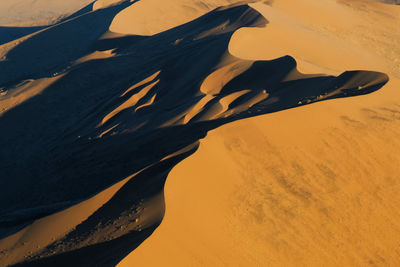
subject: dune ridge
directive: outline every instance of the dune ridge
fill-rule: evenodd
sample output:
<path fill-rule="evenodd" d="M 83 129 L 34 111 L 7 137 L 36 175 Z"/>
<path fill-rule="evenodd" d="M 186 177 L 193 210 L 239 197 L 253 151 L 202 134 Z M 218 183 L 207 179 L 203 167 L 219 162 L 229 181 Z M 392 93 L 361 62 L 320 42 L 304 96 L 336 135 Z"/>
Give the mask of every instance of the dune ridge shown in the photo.
<path fill-rule="evenodd" d="M 166 214 L 160 227 L 141 246 L 120 262 L 118 266 L 298 266 L 395 266 L 399 264 L 398 235 L 398 205 L 400 201 L 397 193 L 400 158 L 396 152 L 400 147 L 397 137 L 400 132 L 398 93 L 400 86 L 397 70 L 398 51 L 389 51 L 392 60 L 384 62 L 382 52 L 391 47 L 396 47 L 396 30 L 390 27 L 399 23 L 396 16 L 386 16 L 397 11 L 366 1 L 340 1 L 339 6 L 330 1 L 276 1 L 266 6 L 261 4 L 250 5 L 271 21 L 264 29 L 252 28 L 239 29 L 232 38 L 229 47 L 233 55 L 249 59 L 270 59 L 288 54 L 294 55 L 300 64 L 299 69 L 308 73 L 317 71 L 334 74 L 343 67 L 386 69 L 391 74 L 391 80 L 379 93 L 353 99 L 325 102 L 264 116 L 250 118 L 225 125 L 210 132 L 201 144 L 196 154 L 186 159 L 172 170 L 165 184 Z M 293 43 L 290 38 L 296 38 L 291 27 L 299 30 L 299 24 L 308 30 L 300 29 L 302 41 Z M 346 54 L 357 49 L 368 56 L 356 57 Z M 332 41 L 328 48 L 319 46 L 326 37 Z M 343 33 L 354 32 L 355 27 L 358 33 L 343 38 Z M 296 79 L 299 73 L 293 72 L 287 79 Z M 373 33 L 375 38 L 363 39 Z M 334 27 L 341 27 L 339 34 Z M 352 48 L 343 52 L 342 47 Z M 316 58 L 312 51 L 319 51 Z M 376 36 L 385 36 L 382 40 Z"/>
<path fill-rule="evenodd" d="M 389 78 L 386 74 L 374 71 L 346 71 L 339 75 L 306 75 L 297 71 L 297 62 L 292 56 L 284 56 L 271 60 L 252 60 L 235 57 L 229 51 L 232 36 L 243 27 L 268 27 L 268 22 L 259 12 L 243 3 L 216 9 L 190 22 L 149 36 L 111 34 L 108 30 L 117 13 L 141 3 L 124 1 L 91 11 L 44 30 L 24 40 L 6 53 L 7 60 L 0 62 L 0 85 L 5 96 L 20 92 L 20 101 L 8 105 L 0 117 L 0 125 L 8 125 L 0 134 L 0 166 L 4 174 L 1 184 L 1 223 L 0 259 L 5 265 L 30 266 L 86 266 L 90 264 L 101 266 L 115 265 L 145 240 L 159 225 L 164 213 L 163 185 L 172 168 L 197 150 L 199 142 L 209 131 L 238 120 L 298 107 L 321 101 L 372 93 L 386 84 Z M 57 228 L 42 240 L 23 239 L 38 224 L 52 224 L 65 213 L 82 211 L 80 207 L 93 202 L 92 209 L 83 208 L 84 214 L 63 230 Z M 48 217 L 43 217 L 43 213 L 19 217 L 17 223 L 10 212 L 28 210 L 39 206 L 48 207 L 53 203 L 66 203 L 57 214 L 50 208 Z M 24 90 L 25 82 L 32 83 L 41 79 L 52 80 L 41 89 Z M 107 57 L 89 59 L 88 54 L 110 50 Z M 76 35 L 81 38 L 78 44 L 67 38 Z M 40 60 L 44 63 L 38 69 L 32 64 Z M 6 101 L 7 97 L 1 96 L 0 103 Z M 20 62 L 21 57 L 25 59 L 24 66 Z"/>

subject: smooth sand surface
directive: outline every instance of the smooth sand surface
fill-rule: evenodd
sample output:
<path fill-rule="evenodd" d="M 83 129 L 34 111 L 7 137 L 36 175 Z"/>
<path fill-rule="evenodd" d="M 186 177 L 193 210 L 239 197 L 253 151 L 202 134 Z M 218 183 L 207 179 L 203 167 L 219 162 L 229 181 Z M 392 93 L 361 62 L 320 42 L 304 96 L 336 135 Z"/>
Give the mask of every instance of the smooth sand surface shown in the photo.
<path fill-rule="evenodd" d="M 2 172 L 0 183 L 0 261 L 3 265 L 36 266 L 393 266 L 400 265 L 398 195 L 400 164 L 398 136 L 400 132 L 399 73 L 399 5 L 364 0 L 338 1 L 334 0 L 264 1 L 248 5 L 244 2 L 215 9 L 220 6 L 237 2 L 212 0 L 134 1 L 100 0 L 64 19 L 43 27 L 8 35 L 0 49 L 0 168 Z"/>
<path fill-rule="evenodd" d="M 400 63 L 398 57 L 400 53 L 400 41 L 398 34 L 400 7 L 367 1 L 336 1 L 324 0 L 320 1 L 308 0 L 291 1 L 282 0 L 274 2 L 272 6 L 259 3 L 251 4 L 270 21 L 268 27 L 255 29 L 240 29 L 233 37 L 230 47 L 230 52 L 234 55 L 242 58 L 255 59 L 272 59 L 288 54 L 299 60 L 299 71 L 308 72 L 318 70 L 328 73 L 336 73 L 344 69 L 363 69 L 380 70 L 400 77 Z"/>
<path fill-rule="evenodd" d="M 399 165 L 394 163 L 400 160 L 397 152 L 400 145 L 396 139 L 400 124 L 395 122 L 396 132 L 382 134 L 393 121 L 392 112 L 378 109 L 351 116 L 347 113 L 335 118 L 327 109 L 334 108 L 321 103 L 316 106 L 319 116 L 312 107 L 306 107 L 296 111 L 285 111 L 272 117 L 252 118 L 230 124 L 210 133 L 195 154 L 176 167 L 169 176 L 165 186 L 166 214 L 162 224 L 153 235 L 117 266 L 334 266 L 367 266 L 372 263 L 381 266 L 397 266 L 399 262 L 398 238 L 399 234 L 398 207 L 400 200 L 397 193 Z M 391 121 L 386 123 L 372 117 L 375 112 Z"/>
<path fill-rule="evenodd" d="M 111 25 L 110 30 L 116 32 L 127 34 L 146 35 L 153 35 L 180 25 L 191 21 L 218 7 L 240 1 L 234 0 L 221 0 L 217 1 L 213 0 L 204 0 L 200 1 L 186 0 L 172 0 L 168 1 L 149 0 L 145 1 L 139 1 L 134 5 L 124 10 L 117 15 Z"/>

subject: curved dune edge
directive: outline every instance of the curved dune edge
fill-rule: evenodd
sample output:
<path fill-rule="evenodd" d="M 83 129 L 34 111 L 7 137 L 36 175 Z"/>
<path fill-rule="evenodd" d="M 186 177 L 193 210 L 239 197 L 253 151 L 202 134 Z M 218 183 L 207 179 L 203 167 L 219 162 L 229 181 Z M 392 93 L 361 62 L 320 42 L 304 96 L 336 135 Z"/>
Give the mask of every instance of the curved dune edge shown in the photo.
<path fill-rule="evenodd" d="M 120 190 L 134 175 L 125 179 L 91 198 L 65 210 L 37 220 L 17 233 L 4 239 L 0 240 L 0 246 L 3 252 L 2 263 L 7 264 L 21 262 L 26 258 L 39 252 L 51 244 L 60 239 L 70 232 L 106 203 L 114 196 L 116 192 Z M 7 251 L 12 251 L 17 249 L 18 253 L 9 254 Z"/>
<path fill-rule="evenodd" d="M 399 213 L 397 207 L 400 201 L 397 191 L 400 156 L 395 153 L 400 147 L 397 137 L 400 132 L 400 124 L 392 112 L 399 112 L 399 106 L 382 102 L 377 108 L 361 110 L 353 106 L 360 99 L 343 104 L 330 102 L 283 112 L 274 115 L 247 119 L 224 126 L 210 133 L 195 154 L 175 167 L 168 177 L 165 187 L 166 214 L 160 226 L 153 235 L 116 266 L 314 266 L 318 265 L 335 266 L 362 266 L 372 263 L 395 266 L 400 264 L 398 256 Z"/>
<path fill-rule="evenodd" d="M 261 60 L 268 60 L 287 55 L 293 56 L 299 63 L 299 71 L 306 73 L 323 73 L 336 75 L 344 69 L 365 69 L 386 72 L 400 78 L 400 63 L 396 59 L 400 53 L 399 42 L 396 36 L 400 8 L 370 1 L 334 1 L 302 0 L 294 2 L 286 0 L 279 0 L 270 5 L 255 3 L 249 5 L 268 18 L 269 24 L 264 28 L 240 29 L 233 35 L 229 48 L 230 54 L 244 59 Z M 312 54 L 314 48 L 317 52 Z"/>
<path fill-rule="evenodd" d="M 388 77 L 382 73 L 358 71 L 344 73 L 338 77 L 326 77 L 308 76 L 297 73 L 295 60 L 289 56 L 270 61 L 247 61 L 228 55 L 227 50 L 229 42 L 228 36 L 242 26 L 260 26 L 263 22 L 258 13 L 248 7 L 238 6 L 234 8 L 221 9 L 208 15 L 213 19 L 217 14 L 237 16 L 242 24 L 228 23 L 213 25 L 214 19 L 210 23 L 210 29 L 202 29 L 193 34 L 194 27 L 186 26 L 193 41 L 204 46 L 204 51 L 211 51 L 204 40 L 223 41 L 218 56 L 220 61 L 208 63 L 205 76 L 202 69 L 195 69 L 191 75 L 198 74 L 204 75 L 201 80 L 214 83 L 206 79 L 220 75 L 219 71 L 233 62 L 240 62 L 247 66 L 233 76 L 228 72 L 222 74 L 221 83 L 210 90 L 198 83 L 192 88 L 196 89 L 186 95 L 181 95 L 181 85 L 184 89 L 186 84 L 178 82 L 167 91 L 170 86 L 163 81 L 173 82 L 174 72 L 180 68 L 179 64 L 168 69 L 156 69 L 141 75 L 141 79 L 127 82 L 101 107 L 96 107 L 96 118 L 90 122 L 90 129 L 83 140 L 74 142 L 91 142 L 92 138 L 97 142 L 108 142 L 124 130 L 143 131 L 154 128 L 162 130 L 175 127 L 182 129 L 200 127 L 200 133 L 194 132 L 194 136 L 181 152 L 177 151 L 156 162 L 144 171 L 137 174 L 141 179 L 130 180 L 129 186 L 115 185 L 99 195 L 107 195 L 100 201 L 95 201 L 98 195 L 63 212 L 73 212 L 86 203 L 95 202 L 90 211 L 86 210 L 82 217 L 73 222 L 63 231 L 55 230 L 58 239 L 42 251 L 42 246 L 48 245 L 50 233 L 34 252 L 18 248 L 12 252 L 20 258 L 9 261 L 15 263 L 26 257 L 38 264 L 57 262 L 67 264 L 63 259 L 69 259 L 79 255 L 79 250 L 86 251 L 86 257 L 92 257 L 92 249 L 101 248 L 103 244 L 119 248 L 130 240 L 123 241 L 124 237 L 136 237 L 141 231 L 145 232 L 139 239 L 138 244 L 147 237 L 158 224 L 163 214 L 162 193 L 156 190 L 151 197 L 147 196 L 148 206 L 136 202 L 120 204 L 131 197 L 131 193 L 138 189 L 147 177 L 156 178 L 154 182 L 161 183 L 173 166 L 194 152 L 198 141 L 208 130 L 219 126 L 218 119 L 223 124 L 234 120 L 290 108 L 323 100 L 369 93 L 379 89 L 388 81 Z M 76 82 L 73 78 L 80 68 L 89 72 L 92 60 L 79 62 L 73 71 L 64 73 L 50 88 L 63 88 L 63 83 Z M 172 31 L 167 41 L 173 47 L 181 47 L 193 52 L 188 41 Z M 299 92 L 293 96 L 287 93 L 297 88 L 304 88 L 303 81 L 311 91 Z M 98 264 L 110 264 L 107 253 L 96 253 L 96 257 L 105 257 Z M 176 98 L 191 104 L 174 110 Z M 14 239 L 41 222 L 40 220 L 10 238 Z M 269 72 L 272 70 L 277 71 L 277 76 L 263 77 L 256 74 Z M 130 53 L 129 48 L 122 47 L 123 52 L 117 60 Z M 32 99 L 14 109 L 29 107 Z M 99 63 L 114 59 L 108 56 L 100 59 Z M 43 220 L 50 222 L 62 212 Z M 287 91 L 280 92 L 282 85 L 287 86 Z M 128 137 L 119 149 L 127 146 Z M 160 117 L 152 116 L 162 109 Z M 65 235 L 65 239 L 59 239 L 60 232 Z M 89 121 L 90 117 L 83 117 L 83 122 Z M 9 113 L 5 113 L 5 119 L 9 118 Z M 132 120 L 132 113 L 138 121 Z M 170 67 L 170 62 L 166 62 L 166 66 Z M 209 67 L 213 67 L 213 71 L 209 72 Z M 186 54 L 181 64 L 187 59 Z M 138 214 L 144 215 L 139 220 Z M 36 246 L 27 242 L 28 246 Z M 149 41 L 142 46 L 148 46 Z M 121 69 L 127 65 L 121 64 Z M 46 95 L 46 89 L 41 94 Z"/>
<path fill-rule="evenodd" d="M 392 76 L 391 81 L 382 94 L 345 101 L 324 103 L 271 115 L 243 120 L 224 126 L 209 133 L 197 152 L 174 168 L 168 177 L 165 187 L 166 214 L 161 225 L 150 238 L 116 266 L 315 266 L 319 265 L 336 266 L 363 266 L 369 264 L 399 265 L 398 234 L 400 213 L 396 209 L 400 199 L 396 193 L 399 156 L 392 153 L 400 148 L 400 143 L 396 141 L 400 128 L 398 119 L 399 104 L 392 101 L 397 96 L 400 81 Z M 360 50 L 341 40 L 329 43 L 317 33 L 309 31 L 299 32 L 293 29 L 293 21 L 285 21 L 285 17 L 278 17 L 276 21 L 267 15 L 274 11 L 274 5 L 253 4 L 252 6 L 269 19 L 267 28 L 240 29 L 234 34 L 229 45 L 229 52 L 238 57 L 250 59 L 271 59 L 288 54 L 294 55 L 299 61 L 299 70 L 304 73 L 322 72 L 333 74 L 344 68 L 381 69 L 397 72 L 394 65 L 365 49 Z M 294 30 L 298 39 L 308 43 L 294 43 L 282 38 L 291 38 Z M 297 4 L 290 1 L 290 6 L 295 10 L 304 2 Z M 337 22 L 337 13 L 328 10 L 335 19 L 330 22 Z M 315 49 L 321 51 L 313 59 Z M 297 14 L 308 15 L 300 9 Z M 286 1 L 275 1 L 278 6 Z M 278 9 L 277 14 L 285 12 Z M 386 27 L 386 23 L 377 27 Z M 317 9 L 323 13 L 327 10 Z"/>
<path fill-rule="evenodd" d="M 241 1 L 235 0 L 224 0 L 220 1 L 210 0 L 195 1 L 187 0 L 173 0 L 167 1 L 148 0 L 136 2 L 136 4 L 124 10 L 117 15 L 110 27 L 110 31 L 125 34 L 143 35 L 150 36 L 171 29 L 175 27 L 191 21 L 218 7 Z"/>
<path fill-rule="evenodd" d="M 59 242 L 69 234 L 79 229 L 79 225 L 83 224 L 98 213 L 102 216 L 110 215 L 105 211 L 109 205 L 113 208 L 115 200 L 120 198 L 125 188 L 129 188 L 129 183 L 138 176 L 155 166 L 187 152 L 194 147 L 190 146 L 170 155 L 159 162 L 125 178 L 121 181 L 90 198 L 64 210 L 35 221 L 15 234 L 0 240 L 1 255 L 2 263 L 7 265 L 22 262 L 28 258 L 38 254 L 49 256 L 53 254 L 51 250 L 52 244 Z M 153 223 L 159 219 L 155 218 L 158 214 L 152 216 L 152 213 L 158 213 L 157 208 L 159 207 L 154 207 L 154 200 L 148 199 L 140 203 L 140 207 L 136 211 L 147 209 L 146 214 L 139 216 L 140 212 L 136 212 L 135 218 L 129 222 L 124 222 L 122 227 L 128 227 L 128 223 L 136 231 L 140 231 Z M 99 238 L 108 239 L 107 235 Z M 84 244 L 79 245 L 84 247 Z M 68 264 L 68 262 L 62 264 Z"/>

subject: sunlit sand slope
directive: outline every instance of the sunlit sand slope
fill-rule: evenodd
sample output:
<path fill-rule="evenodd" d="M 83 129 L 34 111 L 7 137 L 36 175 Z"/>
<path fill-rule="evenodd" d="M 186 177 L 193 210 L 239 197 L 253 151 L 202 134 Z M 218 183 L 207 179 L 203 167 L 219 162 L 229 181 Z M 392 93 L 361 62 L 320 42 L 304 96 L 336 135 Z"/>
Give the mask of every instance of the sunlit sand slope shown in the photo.
<path fill-rule="evenodd" d="M 235 33 L 229 45 L 231 54 L 250 59 L 271 59 L 289 54 L 298 59 L 299 69 L 307 73 L 321 72 L 334 74 L 344 68 L 369 69 L 383 69 L 392 74 L 391 80 L 384 89 L 375 94 L 346 100 L 331 101 L 260 117 L 246 119 L 222 127 L 211 132 L 201 144 L 196 154 L 185 160 L 172 170 L 165 185 L 166 214 L 161 225 L 150 238 L 117 266 L 357 266 L 396 266 L 400 264 L 399 238 L 400 234 L 399 211 L 400 198 L 397 193 L 399 186 L 400 161 L 399 150 L 400 119 L 398 42 L 400 10 L 396 7 L 362 1 L 294 1 L 276 0 L 272 5 L 256 4 L 252 5 L 270 21 L 265 28 L 242 28 Z"/>
<path fill-rule="evenodd" d="M 167 180 L 165 189 L 166 215 L 161 225 L 151 237 L 117 266 L 352 266 L 366 266 L 373 264 L 380 266 L 399 266 L 399 211 L 400 199 L 398 195 L 400 166 L 400 157 L 397 152 L 400 148 L 398 137 L 400 133 L 400 106 L 392 101 L 378 103 L 374 106 L 359 108 L 355 102 L 365 100 L 358 98 L 344 103 L 322 103 L 276 114 L 243 120 L 222 127 L 210 133 L 195 154 L 173 169 Z"/>

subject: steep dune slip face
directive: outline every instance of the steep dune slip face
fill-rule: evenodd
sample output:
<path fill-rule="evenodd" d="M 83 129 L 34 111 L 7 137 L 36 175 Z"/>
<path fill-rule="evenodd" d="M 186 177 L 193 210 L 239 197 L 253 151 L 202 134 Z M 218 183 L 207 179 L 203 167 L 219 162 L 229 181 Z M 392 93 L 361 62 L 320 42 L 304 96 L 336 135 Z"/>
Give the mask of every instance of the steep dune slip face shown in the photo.
<path fill-rule="evenodd" d="M 145 1 L 98 1 L 92 10 L 47 28 L 30 36 L 2 46 L 5 59 L 0 62 L 0 126 L 0 168 L 2 172 L 0 183 L 0 260 L 4 265 L 33 266 L 114 266 L 139 245 L 159 226 L 164 214 L 164 183 L 172 168 L 197 150 L 200 141 L 210 131 L 228 123 L 233 125 L 230 132 L 242 137 L 229 136 L 224 129 L 219 137 L 214 131 L 210 139 L 211 147 L 205 145 L 194 157 L 173 170 L 172 185 L 167 187 L 167 219 L 154 236 L 133 252 L 133 259 L 128 258 L 121 263 L 130 266 L 158 266 L 157 258 L 167 265 L 230 265 L 234 262 L 243 266 L 266 263 L 264 256 L 274 260 L 271 264 L 286 265 L 285 257 L 265 250 L 271 243 L 260 243 L 254 252 L 250 252 L 257 231 L 266 231 L 263 227 L 282 224 L 272 218 L 267 225 L 260 219 L 259 227 L 252 227 L 251 213 L 271 215 L 271 211 L 262 209 L 264 192 L 269 190 L 258 185 L 264 173 L 260 166 L 255 174 L 249 167 L 272 154 L 276 164 L 270 166 L 278 178 L 276 183 L 284 189 L 272 197 L 280 200 L 286 191 L 293 194 L 289 204 L 310 203 L 309 193 L 294 186 L 281 171 L 278 159 L 298 158 L 299 154 L 276 155 L 278 150 L 256 144 L 266 135 L 281 136 L 283 132 L 295 132 L 293 126 L 302 125 L 295 110 L 310 110 L 308 116 L 325 125 L 328 112 L 318 103 L 307 109 L 305 105 L 326 100 L 370 94 L 388 83 L 389 77 L 380 71 L 342 70 L 328 75 L 299 73 L 295 58 L 284 54 L 267 60 L 243 59 L 234 55 L 235 36 L 240 28 L 268 28 L 269 23 L 259 12 L 243 3 L 219 8 L 197 17 L 216 4 L 211 1 L 197 2 L 198 10 L 185 18 L 199 17 L 178 27 L 170 26 L 182 22 L 171 21 L 168 30 L 156 27 L 141 35 L 124 35 L 107 31 L 108 27 L 119 27 L 116 16 L 142 8 Z M 297 247 L 312 239 L 313 230 L 294 229 L 290 237 L 281 241 L 286 244 L 292 237 Z M 290 109 L 282 121 L 272 119 L 248 124 L 249 119 L 238 122 L 234 121 Z M 196 170 L 209 152 L 216 155 L 213 161 L 204 161 L 218 177 Z M 237 215 L 247 210 L 245 224 L 238 223 L 237 217 L 229 214 L 227 224 L 225 215 L 233 206 L 238 206 Z M 308 132 L 303 124 L 303 137 L 297 141 L 314 140 L 321 134 L 317 130 Z M 177 176 L 192 174 L 191 167 L 201 178 L 175 182 Z M 243 188 L 243 203 L 229 196 L 239 187 Z M 254 188 L 264 188 L 254 200 L 248 198 Z M 238 152 L 243 137 L 253 141 Z M 397 118 L 397 109 L 391 107 L 385 114 Z M 318 162 L 321 171 L 328 175 L 330 168 Z M 242 171 L 250 179 L 248 184 L 237 173 Z M 239 152 L 252 156 L 240 158 L 232 160 Z M 196 238 L 190 243 L 185 238 L 186 232 Z M 329 140 L 327 147 L 336 151 L 334 141 Z M 176 200 L 168 196 L 169 192 L 178 192 Z M 358 121 L 344 116 L 342 122 Z M 246 233 L 242 227 L 248 223 L 250 227 Z M 228 171 L 222 171 L 219 166 L 228 166 Z M 181 204 L 186 202 L 185 211 L 181 212 Z M 288 210 L 285 203 L 276 207 Z M 243 231 L 249 238 L 239 238 Z M 187 169 L 185 163 L 195 160 Z M 340 143 L 346 150 L 350 144 Z M 371 119 L 375 114 L 364 112 Z M 260 124 L 261 131 L 252 131 Z M 308 234 L 302 239 L 303 230 Z M 172 256 L 167 259 L 164 252 Z"/>

